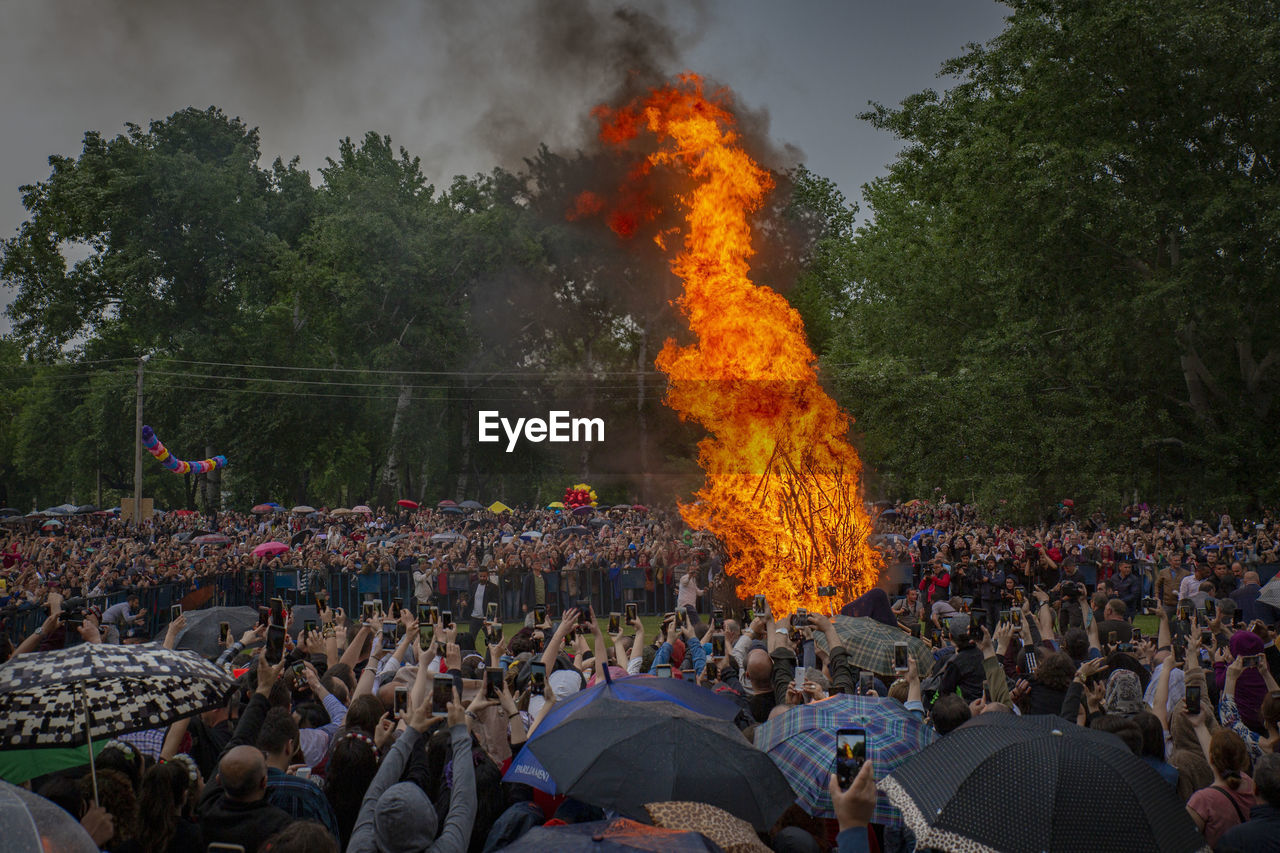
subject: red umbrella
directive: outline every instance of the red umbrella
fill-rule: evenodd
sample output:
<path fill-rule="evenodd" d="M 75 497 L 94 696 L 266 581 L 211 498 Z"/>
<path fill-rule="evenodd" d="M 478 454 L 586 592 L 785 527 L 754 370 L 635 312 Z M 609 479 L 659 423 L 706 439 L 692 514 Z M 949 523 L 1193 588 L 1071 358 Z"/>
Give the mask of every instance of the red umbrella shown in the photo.
<path fill-rule="evenodd" d="M 397 501 L 398 506 L 409 509 L 415 510 L 419 508 L 419 504 L 414 501 L 406 499 L 401 499 Z"/>
<path fill-rule="evenodd" d="M 439 507 L 454 506 L 458 505 L 452 500 L 445 499 L 438 502 L 437 506 Z"/>
<path fill-rule="evenodd" d="M 255 556 L 273 556 L 289 551 L 289 546 L 280 542 L 270 541 L 259 545 L 254 548 L 252 554 Z"/>
<path fill-rule="evenodd" d="M 255 514 L 269 514 L 276 511 L 276 507 L 274 507 L 269 504 L 258 504 L 252 508 L 251 512 Z"/>
<path fill-rule="evenodd" d="M 631 509 L 635 511 L 642 512 L 646 512 L 647 508 L 643 505 L 636 504 L 638 505 L 632 505 Z"/>
<path fill-rule="evenodd" d="M 175 510 L 173 514 L 177 516 L 193 516 L 199 514 L 195 511 L 186 509 L 179 510 Z"/>
<path fill-rule="evenodd" d="M 224 534 L 216 533 L 212 533 L 195 537 L 192 542 L 197 545 L 226 545 L 232 542 L 231 538 Z"/>

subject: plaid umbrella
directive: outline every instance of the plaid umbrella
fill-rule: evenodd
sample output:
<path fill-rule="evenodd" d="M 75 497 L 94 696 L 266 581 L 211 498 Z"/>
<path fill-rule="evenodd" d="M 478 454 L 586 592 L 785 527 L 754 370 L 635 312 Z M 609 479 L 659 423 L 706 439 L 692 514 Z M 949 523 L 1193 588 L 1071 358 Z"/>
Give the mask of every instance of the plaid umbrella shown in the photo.
<path fill-rule="evenodd" d="M 918 638 L 897 628 L 891 627 L 869 617 L 852 617 L 837 615 L 830 619 L 853 664 L 858 667 L 882 675 L 892 674 L 893 649 L 896 642 L 906 642 L 911 656 L 915 658 L 921 679 L 925 677 L 932 671 L 934 660 L 928 645 Z M 815 631 L 815 642 L 826 650 L 825 634 Z"/>
<path fill-rule="evenodd" d="M 904 821 L 915 834 L 918 848 L 983 853 L 999 850 L 1069 851 L 1084 850 L 1122 850 L 1131 853 L 1181 853 L 1208 849 L 1173 788 L 1114 735 L 1076 726 L 1056 716 L 1017 716 L 1009 714 L 982 714 L 944 737 L 881 780 L 879 787 L 902 812 Z"/>
<path fill-rule="evenodd" d="M 881 779 L 936 739 L 935 731 L 895 700 L 868 696 L 837 694 L 828 699 L 799 706 L 758 726 L 754 738 L 755 745 L 766 752 L 782 771 L 797 796 L 797 800 L 813 817 L 835 817 L 828 788 L 829 775 L 834 769 L 836 730 L 843 727 L 866 728 L 868 756 L 873 764 L 877 779 Z M 873 821 L 884 824 L 902 824 L 902 814 L 882 793 L 878 798 Z"/>
<path fill-rule="evenodd" d="M 235 683 L 229 674 L 192 652 L 170 650 L 154 645 L 117 645 L 85 643 L 56 651 L 26 654 L 0 665 L 0 747 L 78 746 L 97 739 L 158 727 L 221 706 Z"/>

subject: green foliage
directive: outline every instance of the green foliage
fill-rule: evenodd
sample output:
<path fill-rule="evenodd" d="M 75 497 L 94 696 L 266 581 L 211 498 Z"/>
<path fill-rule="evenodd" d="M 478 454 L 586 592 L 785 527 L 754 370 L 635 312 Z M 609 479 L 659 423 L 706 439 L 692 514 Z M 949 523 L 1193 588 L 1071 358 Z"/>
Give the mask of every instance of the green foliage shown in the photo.
<path fill-rule="evenodd" d="M 999 495 L 1024 514 L 1065 495 L 1112 507 L 1122 496 L 1238 507 L 1276 498 L 1280 458 L 1277 448 L 1280 330 L 1265 318 L 1280 303 L 1277 93 L 1269 78 L 1280 56 L 1280 8 L 1273 2 L 1142 0 L 1120 4 L 1029 0 L 1015 2 L 1004 33 L 943 66 L 961 82 L 945 93 L 921 92 L 894 109 L 876 105 L 864 118 L 906 142 L 888 175 L 864 188 L 872 219 L 859 228 L 849 256 L 852 283 L 839 335 L 825 348 L 847 406 L 859 416 L 868 448 L 894 492 L 919 494 L 937 487 L 991 504 Z"/>

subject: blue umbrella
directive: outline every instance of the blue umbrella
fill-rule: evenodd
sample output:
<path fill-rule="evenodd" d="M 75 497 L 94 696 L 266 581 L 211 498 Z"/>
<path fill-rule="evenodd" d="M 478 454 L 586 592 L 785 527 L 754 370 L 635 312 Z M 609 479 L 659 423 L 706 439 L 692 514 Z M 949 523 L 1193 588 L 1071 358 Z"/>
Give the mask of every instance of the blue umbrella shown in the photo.
<path fill-rule="evenodd" d="M 919 531 L 912 536 L 910 540 L 912 543 L 916 542 L 925 535 L 937 535 L 941 532 L 932 528 Z"/>
<path fill-rule="evenodd" d="M 645 676 L 628 676 L 598 684 L 557 702 L 547 714 L 529 742 L 548 732 L 578 709 L 607 696 L 618 700 L 651 702 L 664 701 L 710 717 L 732 721 L 738 714 L 738 706 L 732 701 L 696 684 L 680 679 Z M 530 750 L 524 748 L 513 758 L 504 780 L 523 783 L 552 794 L 558 793 L 554 780 Z"/>

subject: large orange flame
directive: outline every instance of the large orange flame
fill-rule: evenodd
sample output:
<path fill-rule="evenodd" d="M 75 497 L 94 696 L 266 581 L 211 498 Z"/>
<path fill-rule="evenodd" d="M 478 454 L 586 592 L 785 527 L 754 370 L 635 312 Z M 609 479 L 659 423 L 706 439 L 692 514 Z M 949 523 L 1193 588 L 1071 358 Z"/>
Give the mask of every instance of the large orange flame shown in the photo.
<path fill-rule="evenodd" d="M 815 355 L 808 346 L 799 314 L 774 290 L 753 284 L 747 275 L 753 250 L 748 215 L 760 206 L 773 181 L 739 145 L 727 92 L 706 96 L 701 79 L 691 74 L 622 108 L 598 107 L 602 141 L 623 146 L 647 131 L 657 147 L 628 177 L 629 184 L 619 191 L 620 208 L 633 207 L 647 196 L 635 187 L 657 165 L 682 170 L 693 179 L 692 190 L 677 199 L 686 216 L 682 247 L 671 266 L 685 284 L 679 304 L 698 343 L 683 347 L 668 339 L 656 362 L 669 378 L 666 404 L 703 425 L 711 435 L 699 443 L 699 461 L 707 477 L 694 502 L 680 505 L 682 516 L 690 526 L 714 532 L 729 553 L 728 571 L 740 579 L 739 594 L 766 594 L 775 613 L 791 613 L 795 608 L 826 609 L 833 601 L 818 595 L 819 587 L 835 586 L 840 604 L 868 590 L 877 580 L 881 558 L 865 543 L 872 527 L 860 494 L 861 461 L 846 439 L 850 420 L 818 384 Z M 629 236 L 636 222 L 653 218 L 653 211 L 612 212 L 608 221 L 622 236 Z"/>

